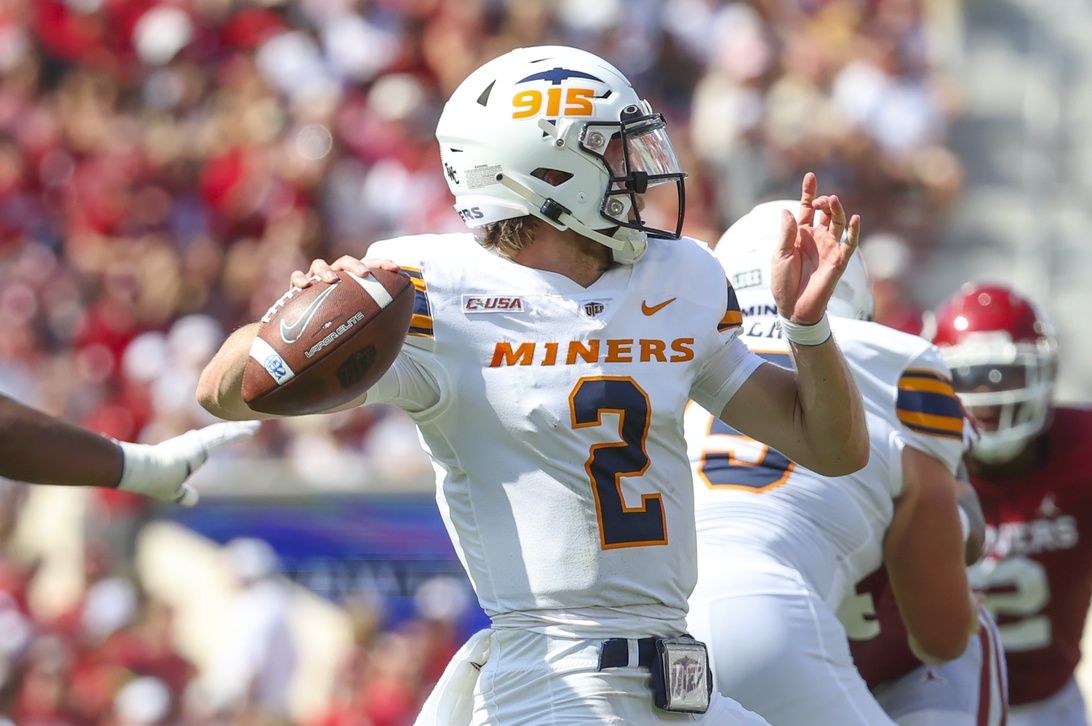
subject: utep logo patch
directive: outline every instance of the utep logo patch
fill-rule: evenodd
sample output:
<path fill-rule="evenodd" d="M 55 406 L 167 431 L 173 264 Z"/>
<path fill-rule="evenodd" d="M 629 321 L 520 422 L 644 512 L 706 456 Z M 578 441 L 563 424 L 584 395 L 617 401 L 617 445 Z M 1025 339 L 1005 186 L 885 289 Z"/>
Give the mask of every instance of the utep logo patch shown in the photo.
<path fill-rule="evenodd" d="M 605 301 L 592 300 L 583 303 L 583 311 L 584 315 L 590 318 L 595 318 L 604 312 L 606 308 L 606 304 Z"/>
<path fill-rule="evenodd" d="M 562 116 L 590 116 L 594 113 L 592 99 L 596 98 L 596 93 L 592 88 L 576 86 L 561 87 L 562 82 L 568 79 L 578 79 L 606 85 L 603 80 L 590 74 L 579 71 L 555 67 L 555 68 L 530 75 L 518 81 L 516 85 L 537 81 L 548 82 L 550 86 L 544 91 L 537 89 L 526 89 L 517 91 L 512 100 L 513 110 L 512 119 L 522 119 L 543 115 L 548 118 L 556 118 Z"/>
<path fill-rule="evenodd" d="M 522 313 L 527 312 L 527 304 L 521 296 L 511 295 L 499 295 L 495 296 L 479 295 L 462 295 L 462 309 L 465 314 L 500 313 Z"/>

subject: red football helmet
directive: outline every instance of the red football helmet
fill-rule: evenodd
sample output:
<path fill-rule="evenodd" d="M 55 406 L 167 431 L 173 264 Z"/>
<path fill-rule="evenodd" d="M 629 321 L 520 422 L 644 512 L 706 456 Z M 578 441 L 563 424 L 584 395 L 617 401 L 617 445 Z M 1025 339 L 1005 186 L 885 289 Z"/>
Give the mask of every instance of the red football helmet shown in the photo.
<path fill-rule="evenodd" d="M 985 463 L 1000 463 L 1015 458 L 1048 423 L 1055 380 L 1057 347 L 1052 326 L 1044 315 L 1029 301 L 1005 287 L 968 284 L 936 310 L 933 322 L 932 340 L 939 347 L 952 371 L 954 387 L 979 429 L 980 437 L 972 449 L 971 456 Z"/>

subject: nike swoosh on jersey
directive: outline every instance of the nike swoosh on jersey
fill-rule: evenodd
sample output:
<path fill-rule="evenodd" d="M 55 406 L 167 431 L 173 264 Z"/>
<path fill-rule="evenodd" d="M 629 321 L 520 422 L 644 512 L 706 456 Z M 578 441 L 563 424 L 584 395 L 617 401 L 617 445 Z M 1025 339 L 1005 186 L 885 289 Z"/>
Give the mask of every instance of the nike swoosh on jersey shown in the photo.
<path fill-rule="evenodd" d="M 641 306 L 642 313 L 646 316 L 651 316 L 653 315 L 668 305 L 674 302 L 678 298 L 674 297 L 654 305 L 650 306 L 643 300 Z"/>
<path fill-rule="evenodd" d="M 294 322 L 288 323 L 282 318 L 279 329 L 281 338 L 287 344 L 295 343 L 300 337 L 318 309 L 324 301 L 333 291 L 337 283 L 335 283 L 317 297 L 311 303 Z"/>

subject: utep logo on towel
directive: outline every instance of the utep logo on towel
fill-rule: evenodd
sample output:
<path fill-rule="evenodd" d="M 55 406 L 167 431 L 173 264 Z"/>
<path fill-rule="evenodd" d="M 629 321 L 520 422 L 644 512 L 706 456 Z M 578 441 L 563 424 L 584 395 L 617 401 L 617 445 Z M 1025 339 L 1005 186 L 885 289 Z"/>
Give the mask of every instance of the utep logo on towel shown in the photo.
<path fill-rule="evenodd" d="M 464 313 L 469 314 L 496 313 L 523 313 L 527 311 L 526 303 L 521 296 L 513 295 L 499 295 L 495 296 L 479 295 L 462 295 L 462 308 Z"/>

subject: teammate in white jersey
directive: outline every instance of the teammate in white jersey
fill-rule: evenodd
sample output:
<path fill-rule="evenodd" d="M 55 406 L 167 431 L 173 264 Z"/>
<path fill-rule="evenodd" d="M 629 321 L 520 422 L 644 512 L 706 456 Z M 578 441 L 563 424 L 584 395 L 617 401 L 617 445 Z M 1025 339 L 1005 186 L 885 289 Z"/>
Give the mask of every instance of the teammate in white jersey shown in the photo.
<path fill-rule="evenodd" d="M 365 400 L 394 404 L 411 413 L 437 466 L 439 510 L 493 628 L 474 637 L 453 660 L 417 723 L 570 724 L 763 723 L 733 702 L 711 695 L 704 646 L 684 636 L 687 598 L 696 579 L 693 495 L 682 427 L 684 406 L 691 397 L 738 428 L 821 470 L 840 475 L 861 468 L 868 455 L 861 401 L 825 321 L 825 305 L 859 235 L 859 219 L 849 220 L 836 197 L 816 197 L 814 175 L 806 175 L 798 220 L 786 214 L 776 266 L 781 309 L 795 335 L 800 374 L 765 364 L 736 339 L 741 314 L 722 268 L 703 245 L 681 236 L 683 178 L 659 113 L 655 114 L 617 70 L 592 54 L 563 47 L 519 49 L 484 65 L 461 84 L 446 106 L 437 129 L 445 175 L 460 215 L 478 234 L 427 235 L 375 243 L 365 261 L 342 257 L 333 267 L 364 275 L 376 267 L 405 270 L 417 285 L 417 306 L 402 354 Z M 239 396 L 241 374 L 256 332 L 253 324 L 236 332 L 205 370 L 198 394 L 206 408 L 225 418 L 254 418 Z M 309 274 L 328 277 L 332 266 L 318 259 Z M 307 286 L 310 276 L 297 271 L 291 282 Z"/>
<path fill-rule="evenodd" d="M 892 722 L 870 693 L 854 665 L 836 611 L 858 580 L 885 564 L 917 653 L 929 660 L 949 660 L 963 653 L 976 623 L 976 607 L 966 579 L 954 474 L 963 450 L 964 419 L 939 352 L 925 340 L 870 322 L 872 299 L 862 262 L 854 255 L 828 306 L 833 328 L 864 400 L 871 447 L 869 465 L 852 475 L 835 478 L 819 476 L 789 454 L 759 442 L 695 406 L 687 410 L 686 433 L 695 480 L 700 579 L 691 599 L 690 632 L 709 643 L 717 688 L 777 725 L 875 726 Z M 732 279 L 744 316 L 742 341 L 756 353 L 779 365 L 793 366 L 776 319 L 778 307 L 768 259 L 778 243 L 778 219 L 791 202 L 770 202 L 758 206 L 726 232 L 715 250 Z"/>

